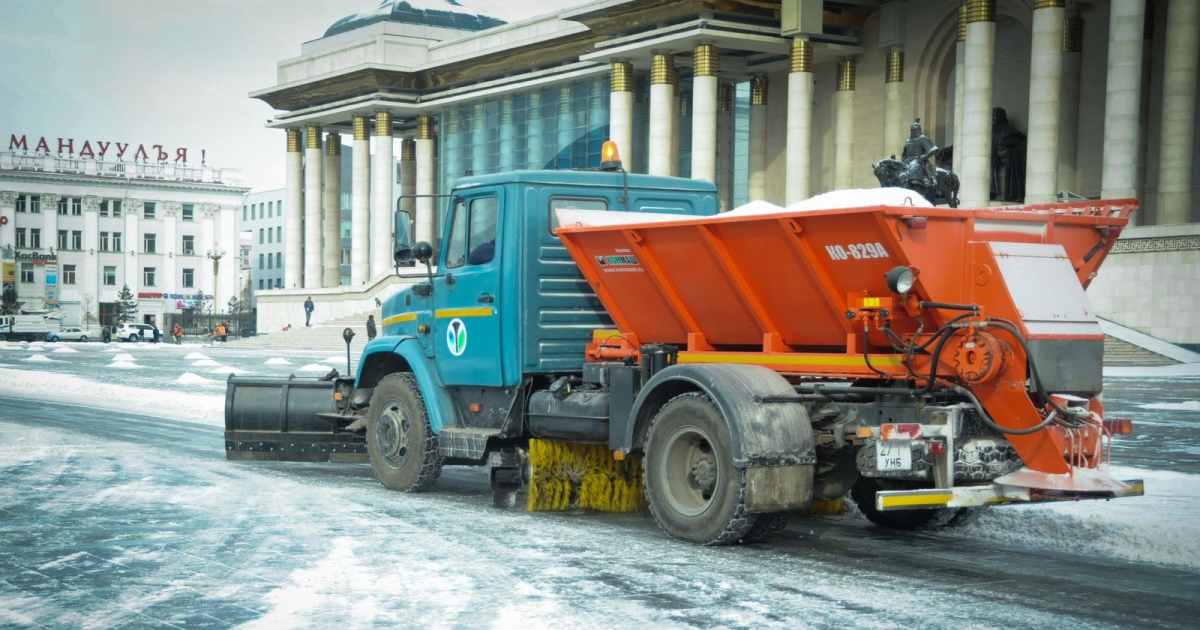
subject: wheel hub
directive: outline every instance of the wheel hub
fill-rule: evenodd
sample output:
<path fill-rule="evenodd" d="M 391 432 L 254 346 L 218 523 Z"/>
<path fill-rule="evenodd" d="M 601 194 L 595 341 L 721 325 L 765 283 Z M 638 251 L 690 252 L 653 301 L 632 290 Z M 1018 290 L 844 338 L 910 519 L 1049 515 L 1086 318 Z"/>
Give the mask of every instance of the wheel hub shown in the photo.
<path fill-rule="evenodd" d="M 696 426 L 683 426 L 675 430 L 667 437 L 663 457 L 658 465 L 661 477 L 665 481 L 664 498 L 674 510 L 686 516 L 696 516 L 709 509 L 722 477 L 722 470 L 712 446 L 711 438 L 704 430 Z"/>
<path fill-rule="evenodd" d="M 701 490 L 706 490 L 710 493 L 713 486 L 716 480 L 716 468 L 715 463 L 710 456 L 698 457 L 693 463 L 691 473 L 692 480 Z"/>
<path fill-rule="evenodd" d="M 398 466 L 406 459 L 409 447 L 409 436 L 411 425 L 403 409 L 398 402 L 392 401 L 377 419 L 375 425 L 375 433 L 381 454 L 389 463 Z"/>

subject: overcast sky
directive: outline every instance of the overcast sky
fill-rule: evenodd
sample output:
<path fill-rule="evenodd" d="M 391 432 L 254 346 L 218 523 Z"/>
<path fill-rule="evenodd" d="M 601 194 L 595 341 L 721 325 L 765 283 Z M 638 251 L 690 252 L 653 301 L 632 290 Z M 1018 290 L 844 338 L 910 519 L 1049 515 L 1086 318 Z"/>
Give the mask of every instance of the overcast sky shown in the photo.
<path fill-rule="evenodd" d="M 165 2 L 161 0 L 0 0 L 0 151 L 8 151 L 10 135 L 27 135 L 31 149 L 42 135 L 56 151 L 58 138 L 74 138 L 77 152 L 84 140 L 166 146 L 173 157 L 175 147 L 188 147 L 189 165 L 199 165 L 199 150 L 205 150 L 211 166 L 241 168 L 245 185 L 261 188 L 283 187 L 284 181 L 284 132 L 262 128 L 274 112 L 266 103 L 246 97 L 249 92 L 275 85 L 276 62 L 299 55 L 302 42 L 319 38 L 330 24 L 349 14 L 376 8 L 380 0 L 197 0 L 190 2 Z M 584 0 L 458 0 L 465 6 L 478 8 L 510 22 L 580 3 Z"/>

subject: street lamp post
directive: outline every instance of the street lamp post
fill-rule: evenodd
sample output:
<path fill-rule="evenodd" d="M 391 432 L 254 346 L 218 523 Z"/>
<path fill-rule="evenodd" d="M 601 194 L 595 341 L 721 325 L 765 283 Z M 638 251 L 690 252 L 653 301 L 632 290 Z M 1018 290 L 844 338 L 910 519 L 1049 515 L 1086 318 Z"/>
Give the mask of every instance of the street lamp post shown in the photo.
<path fill-rule="evenodd" d="M 218 248 L 216 243 L 214 243 L 214 248 L 207 251 L 206 256 L 213 261 L 213 301 L 210 310 L 210 332 L 215 331 L 213 320 L 214 313 L 217 302 L 218 293 L 217 289 L 218 285 L 218 280 L 219 264 L 220 260 L 225 254 L 224 250 Z"/>

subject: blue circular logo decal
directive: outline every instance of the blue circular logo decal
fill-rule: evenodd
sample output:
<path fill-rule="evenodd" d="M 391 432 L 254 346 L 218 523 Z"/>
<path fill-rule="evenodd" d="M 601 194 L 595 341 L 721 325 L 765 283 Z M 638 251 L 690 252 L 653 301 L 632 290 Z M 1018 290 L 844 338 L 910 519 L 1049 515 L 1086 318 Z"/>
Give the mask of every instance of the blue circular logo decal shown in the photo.
<path fill-rule="evenodd" d="M 450 351 L 455 357 L 460 356 L 464 353 L 467 346 L 467 330 L 465 325 L 460 318 L 454 318 L 449 323 L 447 330 L 447 343 Z"/>

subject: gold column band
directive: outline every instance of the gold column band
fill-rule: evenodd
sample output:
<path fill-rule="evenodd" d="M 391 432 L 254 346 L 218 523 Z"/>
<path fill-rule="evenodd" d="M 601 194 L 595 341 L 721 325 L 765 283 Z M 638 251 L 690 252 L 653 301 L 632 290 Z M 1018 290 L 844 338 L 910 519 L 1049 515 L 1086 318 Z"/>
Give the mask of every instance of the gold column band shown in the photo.
<path fill-rule="evenodd" d="M 1033 6 L 1033 10 L 1049 8 L 1061 8 L 1065 7 L 1065 0 L 1034 0 Z"/>
<path fill-rule="evenodd" d="M 966 24 L 978 22 L 995 22 L 996 13 L 995 8 L 995 0 L 967 0 L 966 5 Z"/>
<path fill-rule="evenodd" d="M 665 54 L 654 54 L 652 58 L 651 77 L 651 84 L 671 84 L 672 70 L 674 66 L 672 56 Z"/>
<path fill-rule="evenodd" d="M 1083 22 L 1082 18 L 1076 17 L 1070 17 L 1065 20 L 1063 34 L 1063 53 L 1080 53 L 1082 50 Z"/>
<path fill-rule="evenodd" d="M 415 161 L 415 152 L 416 144 L 415 139 L 406 137 L 401 139 L 401 146 L 400 157 L 401 161 Z"/>
<path fill-rule="evenodd" d="M 837 86 L 837 91 L 852 91 L 855 89 L 856 77 L 856 61 L 852 59 L 841 59 L 838 63 Z"/>
<path fill-rule="evenodd" d="M 619 61 L 613 62 L 611 72 L 611 92 L 633 92 L 633 68 L 630 62 Z"/>
<path fill-rule="evenodd" d="M 757 106 L 766 105 L 768 84 L 766 76 L 755 76 L 751 78 L 750 93 L 750 105 Z"/>
<path fill-rule="evenodd" d="M 694 47 L 694 55 L 693 76 L 716 76 L 718 72 L 718 56 L 715 46 L 710 44 L 701 44 Z"/>
<path fill-rule="evenodd" d="M 789 69 L 789 73 L 808 72 L 813 72 L 813 48 L 811 43 L 807 40 L 798 38 L 791 41 Z"/>
<path fill-rule="evenodd" d="M 676 98 L 680 96 L 680 78 L 678 68 L 672 64 L 669 68 L 670 77 L 670 81 L 673 88 L 673 94 Z"/>
<path fill-rule="evenodd" d="M 325 154 L 331 156 L 341 156 L 341 143 L 340 134 L 337 132 L 329 132 L 325 148 L 326 149 Z"/>
<path fill-rule="evenodd" d="M 321 126 L 308 126 L 306 129 L 306 143 L 305 145 L 307 149 L 320 149 L 322 145 L 321 142 Z"/>
<path fill-rule="evenodd" d="M 965 4 L 959 6 L 957 25 L 957 42 L 965 42 L 966 40 L 967 8 Z"/>
<path fill-rule="evenodd" d="M 513 101 L 511 96 L 502 98 L 500 106 L 500 124 L 513 124 Z"/>
<path fill-rule="evenodd" d="M 392 114 L 386 111 L 376 112 L 375 136 L 380 137 L 388 137 L 392 136 Z"/>
<path fill-rule="evenodd" d="M 352 117 L 353 133 L 354 140 L 368 140 L 368 117 L 363 115 L 357 115 Z"/>
<path fill-rule="evenodd" d="M 417 139 L 430 139 L 432 136 L 432 121 L 430 116 L 426 115 L 422 115 L 417 117 Z"/>
<path fill-rule="evenodd" d="M 887 65 L 885 81 L 887 83 L 903 82 L 904 78 L 904 52 L 894 50 L 887 53 Z"/>
<path fill-rule="evenodd" d="M 297 153 L 300 152 L 300 129 L 286 129 L 286 140 L 287 152 Z"/>
<path fill-rule="evenodd" d="M 734 104 L 734 92 L 733 85 L 727 82 L 722 82 L 719 87 L 718 101 L 719 111 L 723 113 L 733 112 Z"/>
<path fill-rule="evenodd" d="M 571 88 L 569 85 L 560 87 L 558 103 L 558 115 L 567 115 L 571 114 Z"/>
<path fill-rule="evenodd" d="M 485 128 L 486 117 L 485 112 L 485 107 L 484 103 L 474 103 L 472 109 L 472 128 L 476 130 L 480 130 Z"/>

